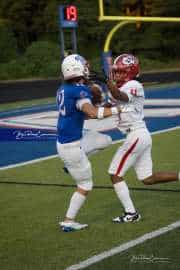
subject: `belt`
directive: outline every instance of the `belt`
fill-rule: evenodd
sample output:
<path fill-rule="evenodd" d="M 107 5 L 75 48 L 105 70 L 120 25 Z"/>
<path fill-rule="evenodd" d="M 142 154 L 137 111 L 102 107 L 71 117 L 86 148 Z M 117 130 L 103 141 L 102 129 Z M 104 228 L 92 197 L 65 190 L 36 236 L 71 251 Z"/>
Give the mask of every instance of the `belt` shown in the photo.
<path fill-rule="evenodd" d="M 119 128 L 120 131 L 124 134 L 125 134 L 129 133 L 133 130 L 135 129 L 129 128 L 125 129 L 123 128 Z"/>
<path fill-rule="evenodd" d="M 132 128 L 128 128 L 124 131 L 127 133 L 130 133 L 132 131 L 139 130 L 137 129 L 147 128 L 145 127 L 130 127 Z"/>
<path fill-rule="evenodd" d="M 123 128 L 119 127 L 119 129 L 122 133 L 127 134 L 131 132 L 136 130 L 140 129 L 144 128 L 143 129 L 147 127 L 141 127 L 143 126 L 139 127 L 131 127 L 124 129 L 126 128 Z"/>

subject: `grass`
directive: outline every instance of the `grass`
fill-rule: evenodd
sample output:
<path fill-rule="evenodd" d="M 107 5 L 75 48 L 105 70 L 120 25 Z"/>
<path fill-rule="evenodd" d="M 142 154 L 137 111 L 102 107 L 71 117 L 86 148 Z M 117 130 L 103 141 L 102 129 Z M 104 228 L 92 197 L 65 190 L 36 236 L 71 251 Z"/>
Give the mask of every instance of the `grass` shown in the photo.
<path fill-rule="evenodd" d="M 178 270 L 180 262 L 179 255 L 179 249 L 180 245 L 177 239 L 179 237 L 180 229 L 175 230 L 177 231 L 173 231 L 154 239 L 150 240 L 147 242 L 139 245 L 127 251 L 104 260 L 96 264 L 86 268 L 88 270 L 97 270 L 112 269 L 116 270 L 120 269 L 119 266 L 121 266 L 121 269 L 132 270 L 144 270 L 145 267 L 146 270 L 150 270 L 154 269 L 159 270 Z M 172 252 L 173 249 L 173 254 Z"/>
<path fill-rule="evenodd" d="M 5 270 L 49 270 L 64 269 L 69 266 L 108 249 L 136 238 L 146 233 L 180 220 L 179 203 L 179 192 L 174 192 L 180 190 L 180 186 L 175 183 L 152 186 L 156 191 L 149 191 L 152 187 L 144 187 L 142 183 L 136 181 L 134 172 L 131 170 L 126 177 L 127 182 L 131 189 L 131 194 L 137 208 L 142 213 L 142 219 L 139 223 L 118 225 L 111 222 L 111 218 L 121 213 L 122 209 L 112 189 L 94 189 L 78 215 L 78 221 L 89 223 L 89 229 L 73 233 L 64 233 L 59 230 L 58 221 L 63 219 L 69 200 L 74 189 L 70 187 L 64 188 L 59 184 L 74 184 L 70 176 L 64 174 L 62 170 L 63 164 L 57 157 L 46 161 L 11 169 L 0 171 L 0 199 L 1 211 L 0 234 L 0 269 Z M 149 269 L 179 269 L 179 229 L 165 235 L 146 242 L 121 254 L 112 257 L 88 268 L 93 269 L 141 269 L 145 267 Z M 178 170 L 180 153 L 179 142 L 180 130 L 177 130 L 153 136 L 153 157 L 155 170 Z M 98 153 L 90 158 L 93 168 L 94 184 L 111 186 L 107 172 L 108 165 L 118 145 L 114 145 Z M 167 257 L 171 260 L 168 264 L 154 263 L 147 263 L 143 261 L 133 262 L 131 258 L 142 255 L 147 256 Z"/>

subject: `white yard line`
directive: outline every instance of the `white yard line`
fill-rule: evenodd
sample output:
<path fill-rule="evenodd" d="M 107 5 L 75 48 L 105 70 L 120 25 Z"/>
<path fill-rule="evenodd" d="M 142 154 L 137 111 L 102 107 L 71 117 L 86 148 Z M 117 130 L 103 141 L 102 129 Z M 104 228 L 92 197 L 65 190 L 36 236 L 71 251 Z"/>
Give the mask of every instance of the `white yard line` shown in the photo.
<path fill-rule="evenodd" d="M 29 164 L 33 164 L 34 163 L 39 162 L 50 159 L 57 157 L 59 155 L 50 155 L 52 156 L 42 157 L 44 158 L 35 159 L 25 162 L 14 164 L 6 166 L 0 167 L 0 170 L 5 170 L 17 167 L 24 166 Z M 180 126 L 176 127 L 174 127 L 172 128 L 166 129 L 159 131 L 152 132 L 151 134 L 157 134 L 164 133 L 166 132 L 175 130 L 180 129 Z M 114 141 L 113 140 L 112 144 L 115 144 L 123 141 L 125 139 L 122 139 Z"/>
<path fill-rule="evenodd" d="M 113 248 L 109 250 L 103 252 L 97 255 L 91 257 L 79 263 L 66 268 L 65 270 L 77 270 L 86 268 L 91 265 L 101 261 L 109 257 L 111 257 L 122 252 L 140 244 L 144 243 L 146 241 L 154 238 L 180 227 L 180 221 L 178 221 L 176 222 L 171 224 L 167 226 L 163 227 L 159 229 L 143 235 L 142 236 L 130 241 Z"/>

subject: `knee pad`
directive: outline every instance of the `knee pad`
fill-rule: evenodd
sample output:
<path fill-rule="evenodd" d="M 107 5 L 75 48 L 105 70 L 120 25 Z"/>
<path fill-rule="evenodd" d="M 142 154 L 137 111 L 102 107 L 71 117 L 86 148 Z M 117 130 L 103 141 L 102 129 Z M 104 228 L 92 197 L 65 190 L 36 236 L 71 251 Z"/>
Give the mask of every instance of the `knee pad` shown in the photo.
<path fill-rule="evenodd" d="M 92 171 L 90 162 L 87 162 L 83 168 L 69 168 L 69 171 L 71 175 L 75 180 L 77 184 L 77 186 L 88 191 L 91 190 L 92 190 L 93 185 L 92 178 Z"/>

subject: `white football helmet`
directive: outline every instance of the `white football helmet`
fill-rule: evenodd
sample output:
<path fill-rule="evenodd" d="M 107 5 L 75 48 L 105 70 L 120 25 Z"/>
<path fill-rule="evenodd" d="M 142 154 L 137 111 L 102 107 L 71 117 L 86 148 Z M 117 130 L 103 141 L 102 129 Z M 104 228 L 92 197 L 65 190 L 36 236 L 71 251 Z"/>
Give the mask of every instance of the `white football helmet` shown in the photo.
<path fill-rule="evenodd" d="M 65 57 L 62 63 L 61 68 L 64 79 L 67 80 L 72 79 L 78 77 L 83 77 L 88 78 L 89 74 L 89 70 L 87 61 L 81 56 L 77 54 L 72 54 L 66 57 Z"/>

